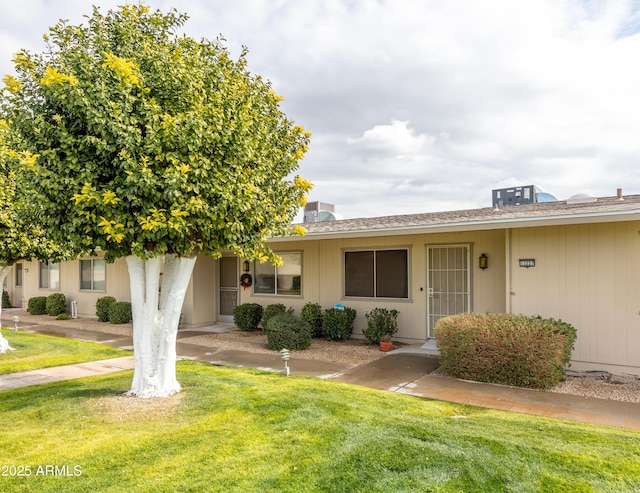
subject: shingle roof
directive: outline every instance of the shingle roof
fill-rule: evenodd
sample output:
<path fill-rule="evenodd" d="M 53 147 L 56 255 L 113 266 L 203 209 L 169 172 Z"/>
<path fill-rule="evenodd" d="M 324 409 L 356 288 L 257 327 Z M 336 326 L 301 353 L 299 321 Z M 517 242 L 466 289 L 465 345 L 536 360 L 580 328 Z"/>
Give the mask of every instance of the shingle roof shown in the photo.
<path fill-rule="evenodd" d="M 383 235 L 394 231 L 401 232 L 409 229 L 414 232 L 436 230 L 494 229 L 499 228 L 532 226 L 540 224 L 562 224 L 628 220 L 640 220 L 640 195 L 632 195 L 620 200 L 615 197 L 607 197 L 588 200 L 547 202 L 504 207 L 497 209 L 490 207 L 477 209 L 363 218 L 311 223 L 305 223 L 306 237 L 323 236 L 351 236 L 358 233 L 370 235 L 376 232 Z"/>

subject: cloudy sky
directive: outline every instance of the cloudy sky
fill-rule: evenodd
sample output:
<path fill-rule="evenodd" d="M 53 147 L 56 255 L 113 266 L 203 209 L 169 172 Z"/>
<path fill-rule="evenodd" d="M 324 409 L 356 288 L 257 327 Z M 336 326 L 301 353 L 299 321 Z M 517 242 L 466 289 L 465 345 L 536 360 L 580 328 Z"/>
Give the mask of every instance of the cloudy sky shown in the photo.
<path fill-rule="evenodd" d="M 313 134 L 310 150 L 301 164 L 300 173 L 316 184 L 308 199 L 332 203 L 345 218 L 450 210 L 491 206 L 491 189 L 532 184 L 562 200 L 579 193 L 610 197 L 621 187 L 626 195 L 640 192 L 640 0 L 150 0 L 145 3 L 165 11 L 173 6 L 191 16 L 184 31 L 195 38 L 225 36 L 229 49 L 236 55 L 243 44 L 249 48 L 249 69 L 271 80 L 277 92 L 284 96 L 283 111 Z M 11 55 L 20 48 L 43 51 L 42 34 L 61 17 L 78 24 L 96 3 L 105 11 L 125 1 L 24 0 L 0 2 L 0 74 L 12 73 Z"/>

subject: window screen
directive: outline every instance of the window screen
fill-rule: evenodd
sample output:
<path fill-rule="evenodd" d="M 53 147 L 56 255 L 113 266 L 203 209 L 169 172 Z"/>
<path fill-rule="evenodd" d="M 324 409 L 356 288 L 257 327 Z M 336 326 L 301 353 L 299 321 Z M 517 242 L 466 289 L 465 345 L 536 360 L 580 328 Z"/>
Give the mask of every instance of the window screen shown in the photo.
<path fill-rule="evenodd" d="M 345 264 L 345 292 L 345 296 L 382 298 L 408 298 L 408 250 L 404 249 L 394 250 L 374 250 L 345 252 L 344 260 Z"/>

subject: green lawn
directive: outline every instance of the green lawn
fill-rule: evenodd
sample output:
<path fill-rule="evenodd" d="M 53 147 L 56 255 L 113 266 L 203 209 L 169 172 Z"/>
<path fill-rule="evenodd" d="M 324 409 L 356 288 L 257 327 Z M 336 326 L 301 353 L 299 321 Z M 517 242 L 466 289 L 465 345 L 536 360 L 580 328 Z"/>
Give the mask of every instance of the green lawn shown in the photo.
<path fill-rule="evenodd" d="M 387 492 L 404 491 L 501 492 L 508 491 L 611 492 L 640 491 L 640 433 L 636 432 L 450 404 L 312 378 L 290 377 L 248 369 L 221 368 L 190 361 L 178 362 L 178 375 L 184 391 L 167 399 L 140 399 L 121 396 L 130 387 L 132 372 L 95 377 L 0 392 L 0 492 L 47 492 L 174 492 Z M 14 477 L 21 467 L 25 477 Z"/>
<path fill-rule="evenodd" d="M 23 332 L 16 332 L 3 328 L 2 335 L 15 350 L 0 355 L 0 375 L 5 374 L 32 370 L 55 366 L 65 365 L 124 356 L 133 353 L 99 344 Z"/>

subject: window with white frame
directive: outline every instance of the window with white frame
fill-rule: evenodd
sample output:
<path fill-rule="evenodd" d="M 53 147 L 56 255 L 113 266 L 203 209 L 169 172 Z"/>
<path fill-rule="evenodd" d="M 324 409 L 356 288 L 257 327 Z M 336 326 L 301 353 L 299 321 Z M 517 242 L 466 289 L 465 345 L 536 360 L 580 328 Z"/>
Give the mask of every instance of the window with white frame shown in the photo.
<path fill-rule="evenodd" d="M 281 266 L 274 265 L 269 262 L 262 263 L 254 262 L 254 294 L 264 294 L 297 296 L 301 295 L 302 263 L 302 256 L 301 252 L 287 252 L 285 253 L 278 253 L 283 262 Z"/>
<path fill-rule="evenodd" d="M 47 289 L 58 290 L 60 286 L 59 263 L 45 262 L 39 262 L 39 288 L 43 289 Z"/>
<path fill-rule="evenodd" d="M 99 291 L 105 291 L 106 287 L 106 267 L 104 259 L 87 259 L 80 260 L 80 290 Z"/>
<path fill-rule="evenodd" d="M 408 272 L 408 249 L 379 249 L 373 250 L 344 251 L 344 297 L 392 298 L 408 298 L 409 289 L 408 284 L 409 277 Z"/>

